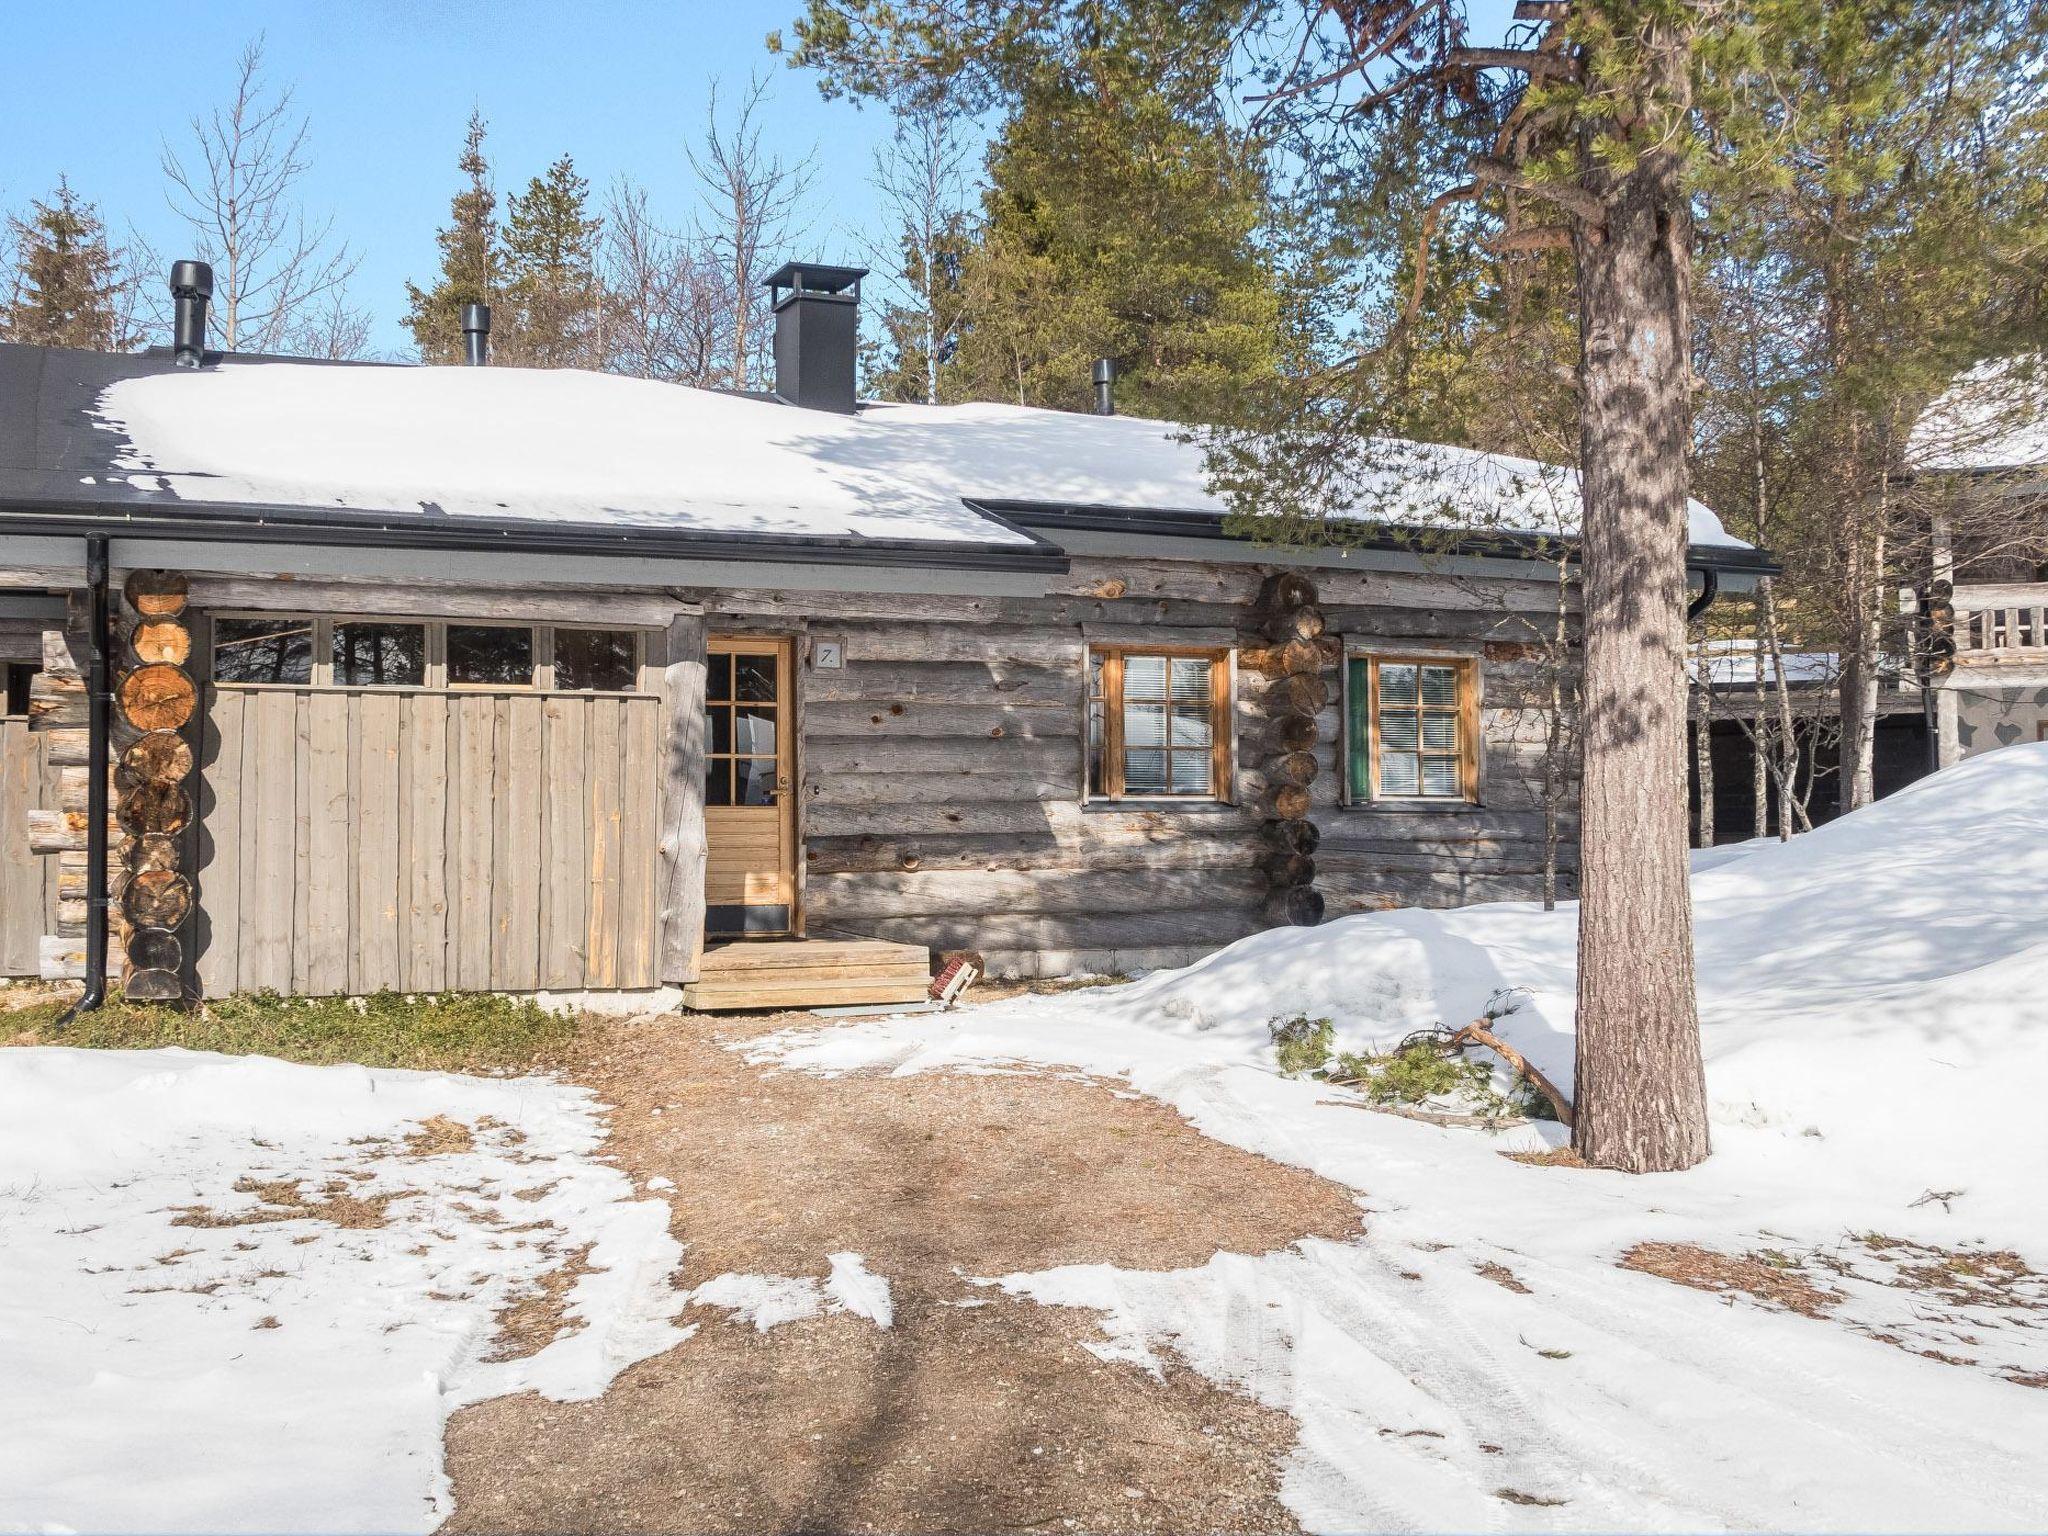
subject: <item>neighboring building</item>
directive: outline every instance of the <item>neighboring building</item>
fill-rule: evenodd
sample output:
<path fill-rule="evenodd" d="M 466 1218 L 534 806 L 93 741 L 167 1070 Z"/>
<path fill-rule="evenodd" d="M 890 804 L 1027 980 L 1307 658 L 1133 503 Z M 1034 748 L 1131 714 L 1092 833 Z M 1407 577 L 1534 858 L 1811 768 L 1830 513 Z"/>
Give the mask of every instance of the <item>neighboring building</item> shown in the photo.
<path fill-rule="evenodd" d="M 681 984 L 690 1004 L 895 1000 L 921 993 L 928 950 L 976 950 L 998 975 L 1122 970 L 1183 962 L 1267 925 L 1368 908 L 1536 895 L 1544 855 L 1539 649 L 1558 601 L 1541 508 L 1576 494 L 1567 474 L 1450 449 L 1412 450 L 1415 518 L 1451 501 L 1488 530 L 1437 556 L 1387 533 L 1345 550 L 1261 548 L 1227 534 L 1197 446 L 1161 423 L 995 406 L 854 405 L 855 270 L 790 267 L 777 275 L 776 399 L 566 371 L 330 365 L 201 354 L 118 356 L 0 345 L 0 579 L 45 653 L 29 705 L 58 787 L 31 819 L 61 870 L 46 969 L 88 971 L 93 768 L 118 759 L 120 953 L 142 993 L 634 992 Z M 1692 562 L 1738 588 L 1770 565 L 1695 507 Z M 99 737 L 89 707 L 94 594 L 108 594 L 114 716 Z M 198 337 L 205 275 L 181 264 L 180 337 Z M 814 942 L 728 945 L 739 934 Z"/>
<path fill-rule="evenodd" d="M 1710 642 L 1704 685 L 1697 656 L 1688 664 L 1693 683 L 1690 708 L 1695 733 L 1706 719 L 1711 741 L 1713 843 L 1737 842 L 1758 835 L 1758 786 L 1763 785 L 1765 836 L 1780 832 L 1780 800 L 1768 769 L 1760 778 L 1755 748 L 1761 714 L 1765 739 L 1774 744 L 1782 727 L 1777 679 L 1770 660 L 1751 639 L 1731 638 Z M 1810 824 L 1821 825 L 1840 815 L 1838 658 L 1827 652 L 1795 651 L 1781 655 L 1797 753 L 1795 788 Z M 1885 797 L 1933 771 L 1927 706 L 1923 689 L 1896 657 L 1882 660 L 1872 767 L 1876 798 Z M 1696 741 L 1690 783 L 1695 846 L 1700 846 L 1700 787 Z"/>
<path fill-rule="evenodd" d="M 2048 739 L 2048 360 L 2026 357 L 1990 361 L 1958 377 L 1916 423 L 1907 457 L 1916 480 L 1924 482 L 1933 534 L 1933 565 L 1922 593 L 1935 622 L 1928 659 L 1935 688 L 1938 744 L 1942 765 L 2014 742 Z"/>

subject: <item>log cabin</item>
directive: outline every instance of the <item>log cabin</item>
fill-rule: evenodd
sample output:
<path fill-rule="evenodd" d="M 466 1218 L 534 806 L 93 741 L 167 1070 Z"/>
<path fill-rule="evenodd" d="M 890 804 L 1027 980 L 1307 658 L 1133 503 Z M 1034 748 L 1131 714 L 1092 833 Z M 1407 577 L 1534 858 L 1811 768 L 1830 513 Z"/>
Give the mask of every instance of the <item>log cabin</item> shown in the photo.
<path fill-rule="evenodd" d="M 1372 908 L 1536 896 L 1549 850 L 1569 893 L 1573 845 L 1569 777 L 1545 750 L 1550 642 L 1571 627 L 1570 537 L 1546 509 L 1577 504 L 1569 473 L 1456 449 L 1408 447 L 1393 490 L 1421 527 L 1447 507 L 1461 531 L 1424 549 L 1396 518 L 1310 548 L 1244 538 L 1207 484 L 1202 446 L 1171 425 L 1114 414 L 1106 379 L 1097 413 L 859 402 L 854 381 L 860 270 L 793 263 L 773 277 L 775 391 L 749 395 L 589 373 L 486 367 L 488 310 L 468 314 L 470 366 L 416 367 L 222 355 L 205 347 L 206 268 L 177 264 L 175 345 L 129 356 L 0 344 L 0 641 L 11 664 L 4 958 L 149 998 L 473 990 L 709 1008 L 900 1002 L 923 996 L 934 955 L 970 950 L 993 976 L 1117 973 L 1183 963 L 1262 928 Z M 1695 505 L 1689 557 L 1706 594 L 1771 568 Z"/>

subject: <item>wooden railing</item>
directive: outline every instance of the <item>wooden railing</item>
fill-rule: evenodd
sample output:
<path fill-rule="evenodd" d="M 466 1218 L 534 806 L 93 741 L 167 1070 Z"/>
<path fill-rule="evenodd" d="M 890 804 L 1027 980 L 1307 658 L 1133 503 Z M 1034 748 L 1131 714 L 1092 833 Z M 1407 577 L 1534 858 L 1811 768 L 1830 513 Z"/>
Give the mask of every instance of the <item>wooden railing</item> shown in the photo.
<path fill-rule="evenodd" d="M 1954 641 L 1957 662 L 2048 661 L 2048 584 L 2027 584 L 1956 588 L 1954 596 Z"/>

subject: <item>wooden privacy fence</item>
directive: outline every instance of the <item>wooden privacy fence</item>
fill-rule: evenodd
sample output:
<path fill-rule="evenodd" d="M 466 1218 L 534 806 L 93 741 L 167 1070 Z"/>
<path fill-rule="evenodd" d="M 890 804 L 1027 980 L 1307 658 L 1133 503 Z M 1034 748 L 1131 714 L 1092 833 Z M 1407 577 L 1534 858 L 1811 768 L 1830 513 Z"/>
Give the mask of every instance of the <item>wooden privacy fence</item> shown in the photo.
<path fill-rule="evenodd" d="M 58 860 L 31 852 L 27 813 L 33 809 L 53 809 L 58 803 L 58 771 L 50 765 L 48 734 L 32 732 L 25 716 L 0 716 L 0 977 L 33 977 L 38 973 L 41 936 L 57 931 Z"/>
<path fill-rule="evenodd" d="M 641 988 L 656 985 L 660 699 L 649 697 L 210 688 L 203 765 L 199 980 L 206 996 L 266 989 L 312 995 L 405 991 Z"/>

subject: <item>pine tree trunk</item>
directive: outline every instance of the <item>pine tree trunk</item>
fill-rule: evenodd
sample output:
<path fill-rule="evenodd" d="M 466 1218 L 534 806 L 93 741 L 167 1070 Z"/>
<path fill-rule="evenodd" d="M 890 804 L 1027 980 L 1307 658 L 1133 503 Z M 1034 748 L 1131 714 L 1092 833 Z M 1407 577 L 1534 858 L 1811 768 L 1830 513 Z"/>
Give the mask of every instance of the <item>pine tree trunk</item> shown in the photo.
<path fill-rule="evenodd" d="M 1606 186 L 1606 230 L 1581 227 L 1576 240 L 1582 327 L 1581 386 L 1584 594 L 1582 845 L 1574 1147 L 1590 1164 L 1636 1172 L 1686 1169 L 1709 1155 L 1709 1139 L 1695 992 L 1686 805 L 1686 570 L 1690 217 L 1676 157 L 1654 149 Z"/>

